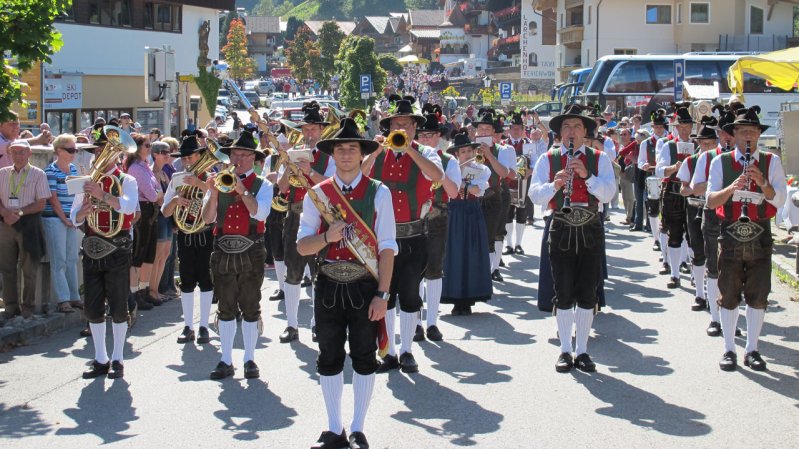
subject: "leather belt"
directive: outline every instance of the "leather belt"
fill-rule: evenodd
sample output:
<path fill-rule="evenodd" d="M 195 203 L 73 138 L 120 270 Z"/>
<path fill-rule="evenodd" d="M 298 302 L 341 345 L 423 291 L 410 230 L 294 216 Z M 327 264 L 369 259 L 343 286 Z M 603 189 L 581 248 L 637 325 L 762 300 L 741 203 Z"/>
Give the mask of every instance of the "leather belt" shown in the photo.
<path fill-rule="evenodd" d="M 350 283 L 365 278 L 370 277 L 368 270 L 362 265 L 358 263 L 347 261 L 342 261 L 340 262 L 324 263 L 320 265 L 319 270 L 325 276 L 339 283 Z"/>
<path fill-rule="evenodd" d="M 696 208 L 704 208 L 706 203 L 706 202 L 705 198 L 695 197 L 688 197 L 686 198 L 688 205 L 689 205 Z"/>
<path fill-rule="evenodd" d="M 425 224 L 424 220 L 417 220 L 409 222 L 401 223 L 396 223 L 396 238 L 404 238 L 416 236 L 421 235 L 425 233 Z"/>
<path fill-rule="evenodd" d="M 426 217 L 427 220 L 442 216 L 446 214 L 448 210 L 448 204 L 444 203 L 436 203 Z"/>
<path fill-rule="evenodd" d="M 552 219 L 564 222 L 569 225 L 576 227 L 585 225 L 593 221 L 598 217 L 598 213 L 594 210 L 573 206 L 571 212 L 566 214 L 559 212 L 555 212 Z"/>
<path fill-rule="evenodd" d="M 240 235 L 228 235 L 216 236 L 215 245 L 217 247 L 225 253 L 230 254 L 239 254 L 246 251 L 255 244 L 263 244 L 264 238 L 263 234 L 252 237 Z"/>
<path fill-rule="evenodd" d="M 765 231 L 765 228 L 757 223 L 752 221 L 747 222 L 736 221 L 726 227 L 725 232 L 738 242 L 747 243 L 759 238 L 761 234 Z"/>
<path fill-rule="evenodd" d="M 294 213 L 301 214 L 303 210 L 303 202 L 291 202 L 288 209 L 289 211 Z"/>
<path fill-rule="evenodd" d="M 120 249 L 125 249 L 129 250 L 132 246 L 132 240 L 126 236 L 121 236 L 108 239 L 96 235 L 92 235 L 84 238 L 82 242 L 82 247 L 85 255 L 90 258 L 96 260 L 102 259 Z"/>

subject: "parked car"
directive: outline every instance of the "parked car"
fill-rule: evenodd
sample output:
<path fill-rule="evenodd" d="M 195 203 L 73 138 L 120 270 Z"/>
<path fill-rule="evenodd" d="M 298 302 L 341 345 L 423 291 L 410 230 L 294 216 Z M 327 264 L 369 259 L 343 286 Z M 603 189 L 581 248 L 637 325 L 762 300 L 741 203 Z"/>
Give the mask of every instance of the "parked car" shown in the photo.
<path fill-rule="evenodd" d="M 261 96 L 269 95 L 275 91 L 275 86 L 271 80 L 262 80 L 257 83 L 255 89 Z"/>
<path fill-rule="evenodd" d="M 260 97 L 256 91 L 252 90 L 243 90 L 242 93 L 250 103 L 253 107 L 258 108 L 261 106 Z M 243 108 L 247 108 L 246 107 L 243 102 L 239 105 Z"/>
<path fill-rule="evenodd" d="M 225 108 L 228 112 L 229 111 L 233 108 L 233 105 L 229 97 L 221 96 L 217 98 L 217 106 L 221 106 Z"/>
<path fill-rule="evenodd" d="M 562 110 L 562 104 L 559 102 L 543 102 L 533 107 L 532 110 L 538 113 L 538 115 L 543 117 L 548 116 L 552 116 L 559 115 Z"/>

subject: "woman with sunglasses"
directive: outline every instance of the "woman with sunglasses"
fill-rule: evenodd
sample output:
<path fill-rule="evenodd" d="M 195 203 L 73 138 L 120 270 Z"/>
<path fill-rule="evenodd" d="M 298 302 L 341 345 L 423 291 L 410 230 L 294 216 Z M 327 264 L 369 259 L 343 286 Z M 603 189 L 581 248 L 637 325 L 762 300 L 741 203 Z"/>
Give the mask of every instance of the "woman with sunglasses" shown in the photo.
<path fill-rule="evenodd" d="M 159 195 L 160 200 L 156 202 L 158 207 L 156 227 L 156 248 L 155 257 L 149 280 L 153 297 L 162 301 L 172 299 L 168 296 L 162 295 L 159 288 L 166 263 L 171 251 L 173 230 L 173 221 L 163 215 L 160 211 L 163 201 L 163 195 Z M 160 191 L 165 193 L 175 169 L 171 166 L 170 145 L 164 142 L 156 141 L 151 144 L 153 163 L 152 170 L 160 186 Z"/>
<path fill-rule="evenodd" d="M 69 218 L 74 197 L 67 192 L 66 177 L 79 175 L 77 168 L 72 162 L 77 152 L 76 137 L 71 134 L 61 134 L 53 142 L 55 160 L 44 169 L 52 195 L 48 200 L 42 213 L 42 221 L 47 249 L 50 261 L 51 287 L 57 302 L 57 311 L 63 313 L 73 313 L 77 309 L 83 309 L 83 303 L 80 299 L 78 269 L 81 234 Z"/>

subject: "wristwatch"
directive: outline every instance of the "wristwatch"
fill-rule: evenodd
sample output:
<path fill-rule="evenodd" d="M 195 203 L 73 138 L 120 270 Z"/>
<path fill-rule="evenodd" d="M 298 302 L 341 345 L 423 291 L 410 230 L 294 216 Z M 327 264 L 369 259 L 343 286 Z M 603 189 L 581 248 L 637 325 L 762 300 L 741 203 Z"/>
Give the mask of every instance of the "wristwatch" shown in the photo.
<path fill-rule="evenodd" d="M 389 292 L 385 292 L 381 291 L 377 290 L 379 291 L 376 291 L 375 296 L 378 297 L 384 301 L 388 301 L 390 296 Z"/>
<path fill-rule="evenodd" d="M 22 217 L 24 215 L 24 211 L 21 209 L 20 209 L 17 214 L 18 214 L 19 217 Z"/>
<path fill-rule="evenodd" d="M 250 192 L 247 190 L 245 190 L 242 195 L 242 196 L 246 196 L 245 197 L 250 195 Z"/>

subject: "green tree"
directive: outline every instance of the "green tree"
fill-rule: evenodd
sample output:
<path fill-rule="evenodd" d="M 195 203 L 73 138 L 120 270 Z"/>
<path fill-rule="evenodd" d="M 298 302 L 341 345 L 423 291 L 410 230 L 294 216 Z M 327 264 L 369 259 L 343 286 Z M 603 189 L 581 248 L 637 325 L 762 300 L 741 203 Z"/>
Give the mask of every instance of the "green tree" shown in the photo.
<path fill-rule="evenodd" d="M 312 39 L 311 32 L 305 28 L 301 28 L 295 35 L 294 41 L 287 41 L 284 46 L 284 50 L 288 64 L 291 67 L 293 76 L 298 79 L 313 79 L 322 81 L 324 75 L 319 44 Z"/>
<path fill-rule="evenodd" d="M 28 0 L 3 0 L 0 9 L 0 54 L 3 64 L 0 74 L 0 122 L 8 120 L 10 116 L 9 112 L 12 104 L 23 100 L 22 84 L 18 78 L 21 73 L 32 68 L 38 61 L 51 62 L 50 56 L 61 49 L 63 42 L 60 34 L 53 25 L 55 17 L 64 16 L 71 7 L 71 0 L 44 0 L 32 2 Z M 11 64 L 4 58 L 5 54 L 15 59 L 15 64 Z"/>
<path fill-rule="evenodd" d="M 234 19 L 230 25 L 230 29 L 227 35 L 227 45 L 222 48 L 222 52 L 225 56 L 225 59 L 229 66 L 230 75 L 234 79 L 246 79 L 253 74 L 257 66 L 254 60 L 248 56 L 247 41 L 244 22 L 240 19 Z"/>
<path fill-rule="evenodd" d="M 295 17 L 291 15 L 287 20 L 286 30 L 284 34 L 284 41 L 286 42 L 295 40 L 296 33 L 303 22 Z"/>
<path fill-rule="evenodd" d="M 219 22 L 219 48 L 224 48 L 227 44 L 227 30 L 229 30 L 231 22 L 235 19 L 238 19 L 239 17 L 236 11 L 230 11 L 225 15 L 220 17 Z"/>
<path fill-rule="evenodd" d="M 335 59 L 339 53 L 340 47 L 345 35 L 334 21 L 326 21 L 322 26 L 319 32 L 318 47 L 321 73 L 319 78 L 313 77 L 324 87 L 329 87 L 328 83 L 330 79 L 335 73 Z"/>
<path fill-rule="evenodd" d="M 403 68 L 396 57 L 391 54 L 381 54 L 378 58 L 380 66 L 386 71 L 392 73 L 396 75 L 402 73 Z"/>
<path fill-rule="evenodd" d="M 347 108 L 357 108 L 363 106 L 363 101 L 360 96 L 360 75 L 365 74 L 371 75 L 374 92 L 381 93 L 386 83 L 386 72 L 378 63 L 378 58 L 374 51 L 374 39 L 367 37 L 349 35 L 342 43 L 336 62 L 336 69 L 340 76 L 340 100 Z M 369 105 L 374 104 L 375 97 L 369 99 Z"/>

